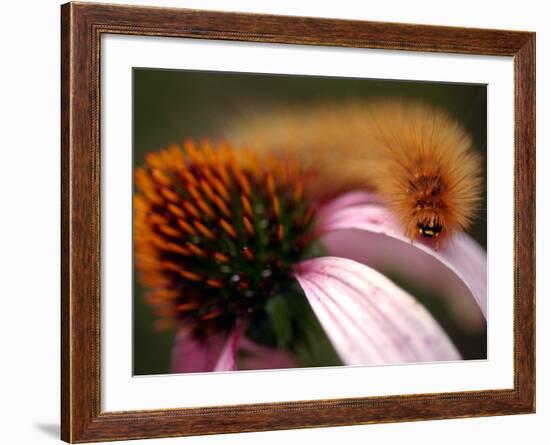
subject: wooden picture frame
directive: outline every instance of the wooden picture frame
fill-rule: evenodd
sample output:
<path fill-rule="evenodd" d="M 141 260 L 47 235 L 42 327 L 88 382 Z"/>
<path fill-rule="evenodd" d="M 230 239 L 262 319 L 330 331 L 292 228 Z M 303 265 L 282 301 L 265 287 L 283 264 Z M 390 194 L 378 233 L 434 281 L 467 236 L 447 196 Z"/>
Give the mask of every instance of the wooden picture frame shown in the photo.
<path fill-rule="evenodd" d="M 535 33 L 523 32 L 279 16 L 83 3 L 67 3 L 61 7 L 61 91 L 62 201 L 61 350 L 61 438 L 68 442 L 85 442 L 331 426 L 434 419 L 533 413 L 535 409 Z M 365 48 L 507 56 L 514 58 L 515 83 L 514 339 L 514 389 L 323 400 L 124 412 L 102 412 L 100 400 L 100 304 L 100 110 L 100 39 L 103 34 L 120 34 Z"/>

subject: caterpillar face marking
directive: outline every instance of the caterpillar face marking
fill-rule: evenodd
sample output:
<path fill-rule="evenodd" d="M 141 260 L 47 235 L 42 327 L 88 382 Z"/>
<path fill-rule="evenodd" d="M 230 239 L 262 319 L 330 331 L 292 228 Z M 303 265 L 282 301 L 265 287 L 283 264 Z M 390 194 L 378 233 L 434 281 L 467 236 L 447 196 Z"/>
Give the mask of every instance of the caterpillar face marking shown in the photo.
<path fill-rule="evenodd" d="M 446 188 L 441 176 L 440 172 L 433 174 L 428 174 L 417 171 L 408 182 L 407 194 L 410 195 L 411 202 L 414 202 L 411 214 L 411 219 L 407 229 L 407 233 L 410 238 L 414 239 L 419 235 L 428 238 L 438 238 L 444 229 L 444 223 L 443 214 L 446 210 L 446 206 L 443 197 Z M 421 165 L 425 163 L 421 161 L 417 163 Z"/>
<path fill-rule="evenodd" d="M 420 223 L 418 223 L 419 231 L 420 234 L 425 236 L 429 238 L 438 237 L 439 237 L 440 233 L 441 233 L 442 227 L 441 225 L 434 225 L 433 223 L 429 223 L 428 225 Z"/>

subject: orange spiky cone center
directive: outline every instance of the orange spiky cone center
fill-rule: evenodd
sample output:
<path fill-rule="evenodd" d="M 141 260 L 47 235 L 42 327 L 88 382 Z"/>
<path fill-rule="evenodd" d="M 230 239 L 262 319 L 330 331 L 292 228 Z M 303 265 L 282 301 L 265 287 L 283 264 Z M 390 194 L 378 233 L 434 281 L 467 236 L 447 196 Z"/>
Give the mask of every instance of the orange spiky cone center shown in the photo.
<path fill-rule="evenodd" d="M 136 264 L 141 284 L 148 289 L 147 300 L 156 310 L 160 327 L 176 323 L 197 335 L 209 335 L 229 328 L 240 318 L 248 316 L 291 282 L 290 269 L 302 256 L 306 247 L 313 212 L 304 199 L 304 182 L 307 178 L 294 162 L 270 157 L 259 159 L 246 150 L 235 151 L 223 144 L 213 147 L 207 142 L 197 145 L 187 140 L 183 149 L 176 145 L 146 156 L 146 166 L 135 169 L 136 191 L 134 203 L 134 233 Z"/>

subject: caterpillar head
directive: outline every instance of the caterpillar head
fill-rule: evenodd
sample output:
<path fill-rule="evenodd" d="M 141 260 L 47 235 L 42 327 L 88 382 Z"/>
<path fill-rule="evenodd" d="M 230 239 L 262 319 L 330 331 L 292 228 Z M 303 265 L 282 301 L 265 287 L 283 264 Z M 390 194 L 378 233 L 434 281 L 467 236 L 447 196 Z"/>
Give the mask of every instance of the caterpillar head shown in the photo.
<path fill-rule="evenodd" d="M 439 243 L 439 237 L 446 235 L 446 229 L 445 220 L 449 213 L 445 201 L 447 185 L 438 172 L 432 172 L 428 173 L 416 172 L 409 181 L 407 194 L 410 207 L 410 216 L 407 226 L 407 234 L 411 239 L 415 239 L 420 236 L 429 239 L 435 239 L 436 248 Z"/>
<path fill-rule="evenodd" d="M 422 222 L 417 223 L 418 230 L 419 234 L 428 238 L 438 238 L 443 230 L 443 226 L 436 222 L 434 218 L 429 221 L 425 220 Z"/>

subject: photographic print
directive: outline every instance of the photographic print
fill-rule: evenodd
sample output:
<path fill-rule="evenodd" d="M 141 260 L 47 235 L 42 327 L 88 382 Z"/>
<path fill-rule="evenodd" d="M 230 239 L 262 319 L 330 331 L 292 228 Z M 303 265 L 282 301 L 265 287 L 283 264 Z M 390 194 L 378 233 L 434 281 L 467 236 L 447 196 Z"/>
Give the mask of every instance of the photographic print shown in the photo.
<path fill-rule="evenodd" d="M 486 204 L 487 85 L 368 79 L 133 68 L 134 245 L 134 375 L 361 365 L 395 365 L 409 363 L 487 359 L 486 282 Z"/>
<path fill-rule="evenodd" d="M 531 413 L 535 412 L 535 40 L 533 32 L 84 3 L 67 3 L 61 7 L 61 438 L 68 442 L 92 442 Z"/>

